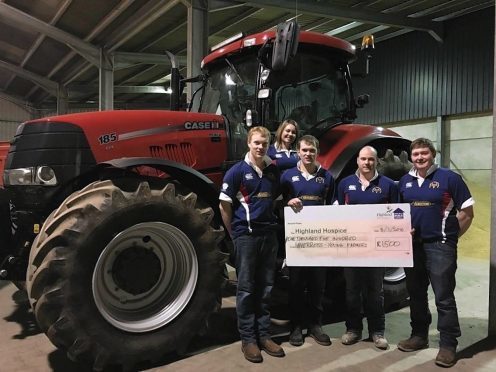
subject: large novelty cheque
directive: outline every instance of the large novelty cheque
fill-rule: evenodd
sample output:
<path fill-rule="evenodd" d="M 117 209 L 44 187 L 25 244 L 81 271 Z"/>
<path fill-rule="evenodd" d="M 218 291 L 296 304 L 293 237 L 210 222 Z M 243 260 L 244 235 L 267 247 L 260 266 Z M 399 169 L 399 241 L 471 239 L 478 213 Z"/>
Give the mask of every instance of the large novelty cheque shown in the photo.
<path fill-rule="evenodd" d="M 294 212 L 292 208 L 286 207 L 284 211 L 285 223 L 286 259 L 288 266 L 331 266 L 354 267 L 413 267 L 410 209 L 410 205 L 405 203 L 397 204 L 336 205 L 322 206 L 305 206 L 300 212 Z"/>

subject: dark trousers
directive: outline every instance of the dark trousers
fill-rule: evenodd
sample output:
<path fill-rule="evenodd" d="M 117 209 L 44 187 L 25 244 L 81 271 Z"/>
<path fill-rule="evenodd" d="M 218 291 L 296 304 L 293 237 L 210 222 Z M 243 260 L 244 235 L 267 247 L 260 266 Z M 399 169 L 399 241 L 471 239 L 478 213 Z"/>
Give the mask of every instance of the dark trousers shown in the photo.
<path fill-rule="evenodd" d="M 412 334 L 427 338 L 429 326 L 432 320 L 428 304 L 428 296 L 427 292 L 429 283 L 432 285 L 438 314 L 438 321 L 437 328 L 440 333 L 440 347 L 456 349 L 458 343 L 457 339 L 461 334 L 454 292 L 456 284 L 455 275 L 457 267 L 457 250 L 456 245 L 437 242 L 429 243 L 422 243 L 414 242 L 413 251 L 414 267 L 405 269 L 407 287 L 410 297 L 410 303 Z"/>
<path fill-rule="evenodd" d="M 343 269 L 346 283 L 346 299 L 347 311 L 346 326 L 347 330 L 361 332 L 363 329 L 362 316 L 362 305 L 368 324 L 368 328 L 370 335 L 375 334 L 384 335 L 385 329 L 384 296 L 383 286 L 384 272 L 384 268 L 372 267 L 346 267 Z"/>
<path fill-rule="evenodd" d="M 238 281 L 236 299 L 236 306 L 238 321 L 238 328 L 241 339 L 244 343 L 255 342 L 269 338 L 270 316 L 269 306 L 270 296 L 274 281 L 274 272 L 277 247 L 277 240 L 275 232 L 268 231 L 263 235 L 243 235 L 234 239 L 234 260 Z"/>
<path fill-rule="evenodd" d="M 295 326 L 302 326 L 306 325 L 309 327 L 321 325 L 323 309 L 322 301 L 324 293 L 327 269 L 322 267 L 290 267 L 289 273 L 290 281 L 289 301 L 291 322 Z"/>

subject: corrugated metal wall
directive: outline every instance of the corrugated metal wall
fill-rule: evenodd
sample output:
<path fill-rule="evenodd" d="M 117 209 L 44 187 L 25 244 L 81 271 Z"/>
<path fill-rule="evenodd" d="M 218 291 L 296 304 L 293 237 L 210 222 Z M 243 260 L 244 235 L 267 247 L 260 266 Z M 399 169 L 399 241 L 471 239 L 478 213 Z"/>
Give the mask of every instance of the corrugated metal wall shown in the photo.
<path fill-rule="evenodd" d="M 493 92 L 494 34 L 494 7 L 445 22 L 444 43 L 438 43 L 425 32 L 413 32 L 377 44 L 375 54 L 371 62 L 371 74 L 363 79 L 355 78 L 354 83 L 355 95 L 366 93 L 370 94 L 370 102 L 364 109 L 359 109 L 357 122 L 379 124 L 472 112 L 484 112 L 492 109 Z"/>
<path fill-rule="evenodd" d="M 0 99 L 0 141 L 10 141 L 14 135 L 16 131 L 18 125 L 23 122 L 32 118 L 31 109 L 28 107 L 23 107 L 1 98 Z"/>

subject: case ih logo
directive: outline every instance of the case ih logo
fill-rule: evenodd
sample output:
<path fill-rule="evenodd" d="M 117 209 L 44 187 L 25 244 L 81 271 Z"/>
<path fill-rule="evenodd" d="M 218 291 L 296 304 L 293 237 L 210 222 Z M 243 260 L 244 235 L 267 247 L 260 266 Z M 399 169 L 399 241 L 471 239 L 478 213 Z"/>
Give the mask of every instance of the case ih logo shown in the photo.
<path fill-rule="evenodd" d="M 218 129 L 221 127 L 220 126 L 219 122 L 214 121 L 198 122 L 189 122 L 189 121 L 184 123 L 184 128 L 187 130 L 195 130 L 214 129 Z"/>

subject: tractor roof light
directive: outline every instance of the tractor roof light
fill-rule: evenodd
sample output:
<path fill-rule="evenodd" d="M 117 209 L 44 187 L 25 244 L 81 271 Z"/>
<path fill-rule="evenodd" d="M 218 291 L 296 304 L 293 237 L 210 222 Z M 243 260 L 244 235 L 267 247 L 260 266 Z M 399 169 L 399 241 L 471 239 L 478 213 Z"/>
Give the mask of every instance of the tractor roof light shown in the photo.
<path fill-rule="evenodd" d="M 363 36 L 362 40 L 361 49 L 362 51 L 369 52 L 373 51 L 375 48 L 374 40 L 374 36 L 370 34 L 371 35 L 367 35 Z"/>

